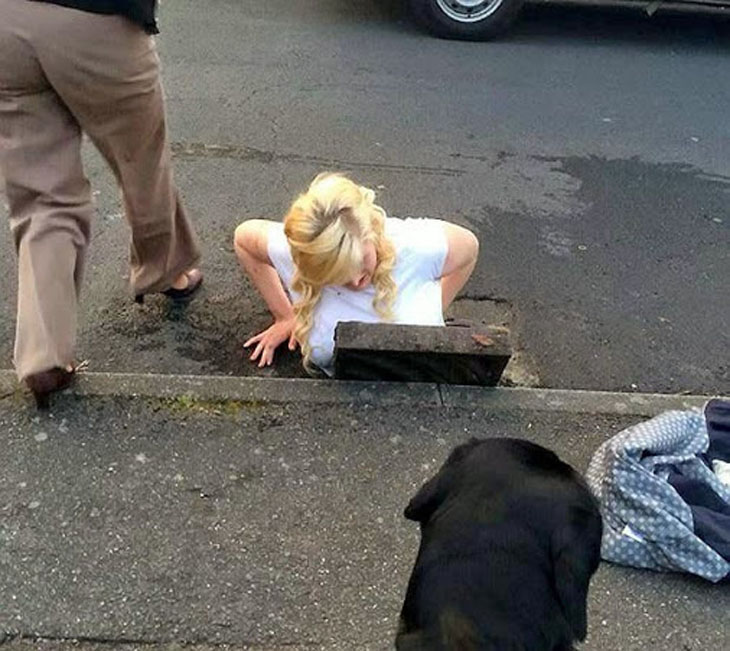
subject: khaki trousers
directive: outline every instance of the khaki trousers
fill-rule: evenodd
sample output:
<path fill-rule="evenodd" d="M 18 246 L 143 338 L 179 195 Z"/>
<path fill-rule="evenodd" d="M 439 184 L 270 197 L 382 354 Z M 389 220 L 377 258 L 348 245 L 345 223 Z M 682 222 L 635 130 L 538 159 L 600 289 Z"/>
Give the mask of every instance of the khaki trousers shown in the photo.
<path fill-rule="evenodd" d="M 130 279 L 134 294 L 166 290 L 178 275 L 194 266 L 200 258 L 196 238 L 179 198 L 173 180 L 158 57 L 153 38 L 125 18 L 91 13 L 27 0 L 0 0 L 0 174 L 4 179 L 10 211 L 10 225 L 18 257 L 18 304 L 14 361 L 19 378 L 73 362 L 76 335 L 77 305 L 94 210 L 80 155 L 82 131 L 87 133 L 110 165 L 122 189 L 126 217 L 131 228 Z"/>

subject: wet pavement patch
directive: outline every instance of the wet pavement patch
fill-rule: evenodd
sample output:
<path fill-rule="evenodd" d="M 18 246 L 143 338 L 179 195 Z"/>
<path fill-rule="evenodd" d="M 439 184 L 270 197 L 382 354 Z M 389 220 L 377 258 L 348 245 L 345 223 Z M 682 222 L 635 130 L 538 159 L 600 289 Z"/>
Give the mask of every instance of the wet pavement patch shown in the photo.
<path fill-rule="evenodd" d="M 543 387 L 702 393 L 728 392 L 730 383 L 726 352 L 730 346 L 728 278 L 730 274 L 730 223 L 727 213 L 730 178 L 709 174 L 687 165 L 647 163 L 638 159 L 605 159 L 597 157 L 545 158 L 562 178 L 566 174 L 575 179 L 572 210 L 551 214 L 501 211 L 487 208 L 476 221 L 484 244 L 484 259 L 471 286 L 488 286 L 494 294 L 509 294 L 521 343 L 533 362 Z"/>
<path fill-rule="evenodd" d="M 531 158 L 508 152 L 481 155 L 477 151 L 448 159 L 465 171 L 463 176 L 444 182 L 455 220 L 477 231 L 483 247 L 475 273 L 451 311 L 465 318 L 509 323 L 515 355 L 504 376 L 506 384 L 559 388 L 707 393 L 730 391 L 730 372 L 727 365 L 730 258 L 730 221 L 726 209 L 730 180 L 686 165 L 588 156 Z M 236 219 L 220 216 L 231 209 L 227 202 L 208 207 L 202 202 L 191 207 L 205 217 L 200 220 L 206 282 L 200 296 L 184 310 L 174 310 L 162 297 L 151 296 L 142 308 L 133 304 L 125 281 L 125 253 L 117 246 L 126 233 L 122 224 L 100 234 L 109 243 L 114 242 L 114 255 L 90 268 L 80 310 L 78 359 L 88 359 L 92 371 L 279 377 L 306 377 L 298 355 L 280 349 L 274 365 L 264 370 L 249 362 L 242 343 L 271 323 L 265 304 L 239 271 L 230 241 Z M 11 365 L 15 296 L 12 290 L 5 295 L 0 350 L 7 369 Z M 219 152 L 195 164 L 196 178 L 212 170 Z M 92 248 L 102 258 L 111 249 L 95 244 Z M 227 166 L 246 162 L 224 157 Z M 210 191 L 221 189 L 211 176 Z"/>

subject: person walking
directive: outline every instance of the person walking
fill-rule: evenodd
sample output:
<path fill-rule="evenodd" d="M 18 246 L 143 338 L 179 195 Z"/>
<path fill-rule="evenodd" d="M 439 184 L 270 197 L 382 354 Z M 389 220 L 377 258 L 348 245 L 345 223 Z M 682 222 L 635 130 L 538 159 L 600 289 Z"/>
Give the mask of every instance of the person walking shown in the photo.
<path fill-rule="evenodd" d="M 161 293 L 176 301 L 190 300 L 202 284 L 202 274 L 196 267 L 200 257 L 196 235 L 188 219 L 173 180 L 159 61 L 153 34 L 157 33 L 155 0 L 0 0 L 0 175 L 4 179 L 12 234 L 18 260 L 18 299 L 14 364 L 20 381 L 27 383 L 39 407 L 48 407 L 49 395 L 70 385 L 77 369 L 74 364 L 78 302 L 94 209 L 81 158 L 82 131 L 86 133 L 109 164 L 121 188 L 126 217 L 131 228 L 130 280 L 135 299 L 141 303 L 147 293 Z"/>

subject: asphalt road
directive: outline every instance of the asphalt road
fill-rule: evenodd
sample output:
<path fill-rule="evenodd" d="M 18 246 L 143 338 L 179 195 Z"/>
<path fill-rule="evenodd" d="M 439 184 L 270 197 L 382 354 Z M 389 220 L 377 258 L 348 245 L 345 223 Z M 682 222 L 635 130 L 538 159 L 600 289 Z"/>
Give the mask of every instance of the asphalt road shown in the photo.
<path fill-rule="evenodd" d="M 526 412 L 506 412 L 430 407 L 415 402 L 407 406 L 286 406 L 170 400 L 58 398 L 51 414 L 35 414 L 18 395 L 0 399 L 0 643 L 4 632 L 11 641 L 8 651 L 45 650 L 176 649 L 183 641 L 201 649 L 233 647 L 271 651 L 325 649 L 335 651 L 390 649 L 418 540 L 418 527 L 402 517 L 402 509 L 421 484 L 435 472 L 453 446 L 473 436 L 518 436 L 540 442 L 583 471 L 600 442 L 641 418 Z M 704 651 L 730 647 L 730 589 L 687 576 L 659 573 L 603 564 L 590 585 L 588 651 Z"/>
<path fill-rule="evenodd" d="M 170 313 L 160 299 L 141 309 L 131 304 L 125 284 L 126 232 L 116 190 L 97 154 L 86 149 L 87 171 L 98 194 L 99 209 L 81 313 L 79 358 L 90 358 L 92 370 L 254 374 L 239 350 L 248 335 L 267 324 L 266 310 L 239 274 L 231 247 L 232 229 L 244 217 L 280 217 L 292 198 L 322 169 L 343 169 L 379 191 L 381 202 L 391 214 L 445 217 L 474 228 L 482 243 L 481 261 L 465 293 L 476 302 L 498 299 L 511 311 L 513 328 L 533 382 L 551 387 L 661 391 L 726 392 L 730 389 L 730 211 L 730 145 L 727 23 L 707 18 L 646 18 L 642 15 L 570 8 L 531 9 L 505 40 L 487 44 L 434 40 L 413 27 L 398 0 L 215 1 L 174 0 L 163 4 L 159 37 L 178 181 L 205 246 L 206 293 L 184 314 Z M 0 238 L 0 360 L 10 367 L 15 297 L 15 266 L 7 232 Z M 297 374 L 296 359 L 266 373 Z"/>

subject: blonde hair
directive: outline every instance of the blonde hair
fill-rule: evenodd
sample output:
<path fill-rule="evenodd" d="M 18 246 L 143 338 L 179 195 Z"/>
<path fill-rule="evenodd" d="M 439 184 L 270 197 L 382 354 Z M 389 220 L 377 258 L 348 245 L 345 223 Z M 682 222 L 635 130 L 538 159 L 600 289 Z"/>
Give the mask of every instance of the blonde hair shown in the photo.
<path fill-rule="evenodd" d="M 313 312 L 320 299 L 323 287 L 330 285 L 345 285 L 362 270 L 365 243 L 374 243 L 376 253 L 376 265 L 372 278 L 375 294 L 372 305 L 377 314 L 386 321 L 391 319 L 397 289 L 391 275 L 395 262 L 395 249 L 385 236 L 385 211 L 374 203 L 375 194 L 372 190 L 358 185 L 342 174 L 322 173 L 315 178 L 307 191 L 295 200 L 284 220 L 284 228 L 296 269 L 292 281 L 292 289 L 299 294 L 299 299 L 294 305 L 295 318 L 294 335 L 301 348 L 305 369 L 312 371 L 312 348 L 308 342 L 313 323 Z"/>

